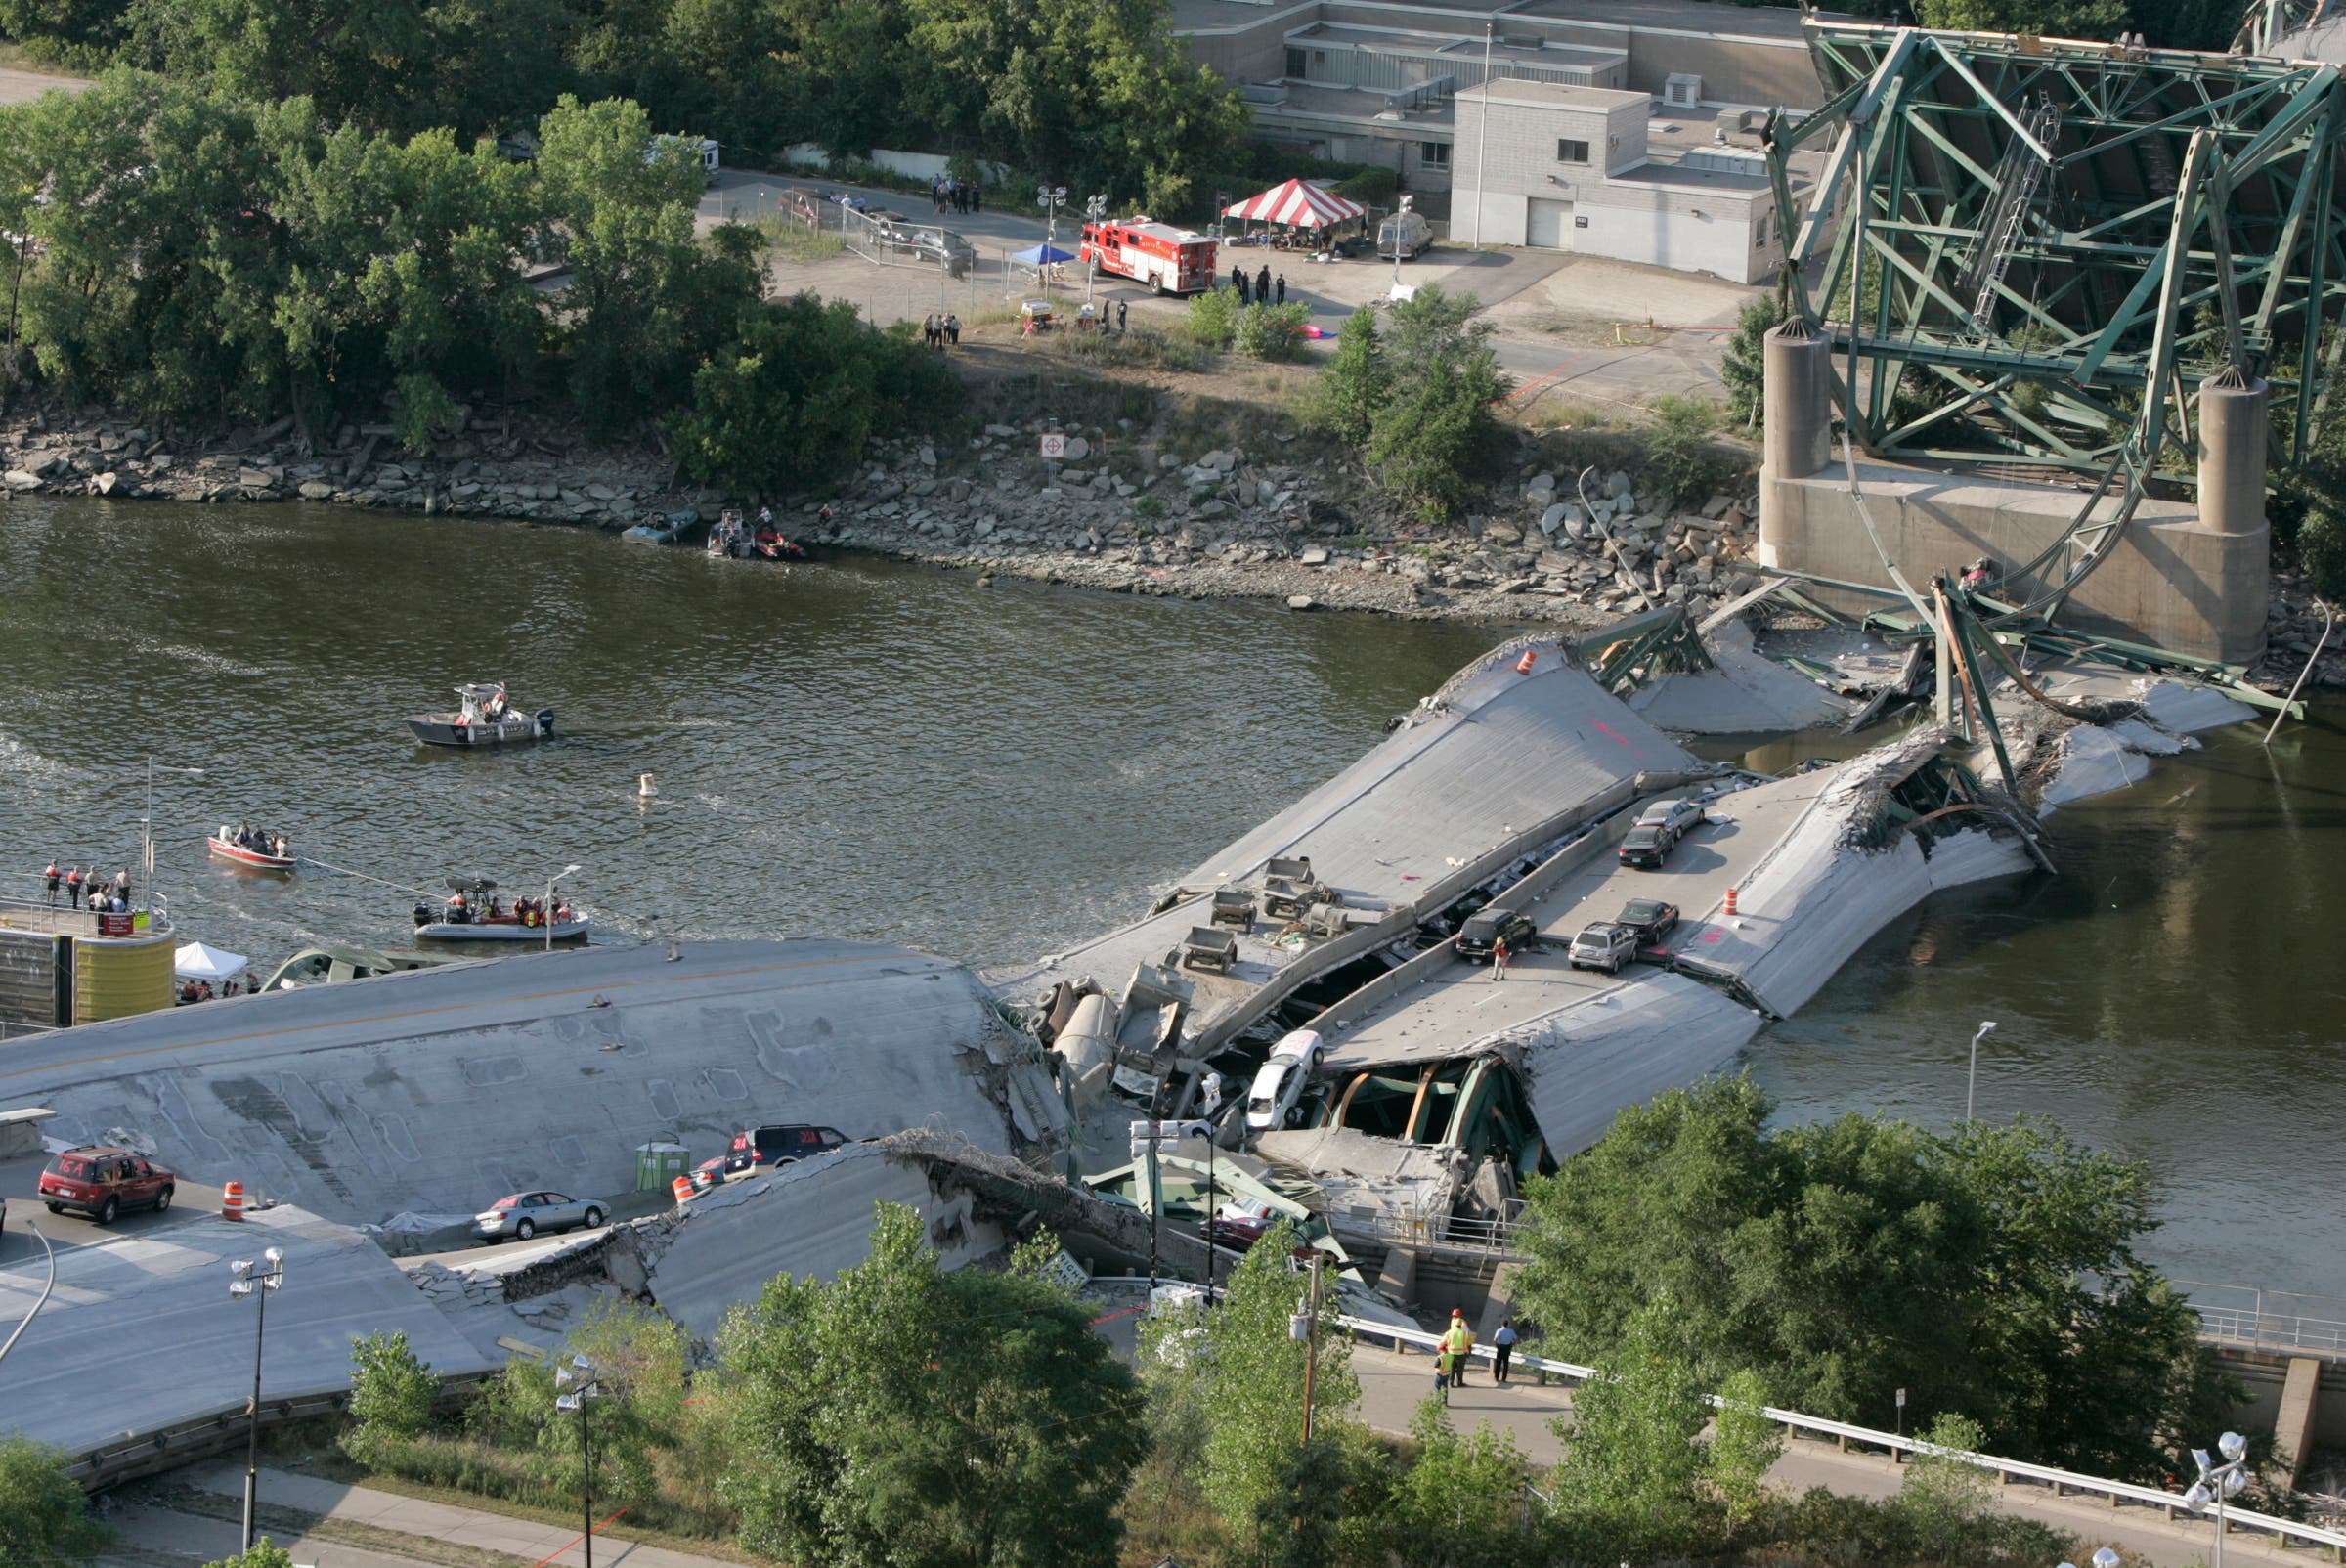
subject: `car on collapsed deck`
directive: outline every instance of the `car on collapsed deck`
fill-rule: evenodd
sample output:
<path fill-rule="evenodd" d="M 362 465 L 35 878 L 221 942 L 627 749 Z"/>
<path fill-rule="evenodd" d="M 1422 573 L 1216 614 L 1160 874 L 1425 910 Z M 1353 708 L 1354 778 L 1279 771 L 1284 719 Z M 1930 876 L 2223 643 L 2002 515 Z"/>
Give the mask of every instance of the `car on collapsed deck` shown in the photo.
<path fill-rule="evenodd" d="M 609 1211 L 606 1203 L 577 1198 L 555 1192 L 543 1190 L 507 1196 L 474 1216 L 473 1233 L 486 1243 L 503 1241 L 527 1241 L 540 1234 L 551 1234 L 578 1228 L 594 1229 L 601 1227 Z"/>
<path fill-rule="evenodd" d="M 1489 960 L 1494 956 L 1496 941 L 1504 938 L 1511 954 L 1519 955 L 1529 950 L 1537 941 L 1538 926 L 1528 915 L 1493 906 L 1487 906 L 1466 917 L 1454 941 L 1454 949 L 1458 957 L 1471 961 Z"/>
<path fill-rule="evenodd" d="M 748 1128 L 734 1135 L 726 1155 L 724 1169 L 728 1175 L 768 1171 L 847 1146 L 851 1140 L 835 1128 L 805 1124 L 776 1124 Z"/>
<path fill-rule="evenodd" d="M 1708 820 L 1706 808 L 1701 803 L 1687 799 L 1678 798 L 1655 801 L 1645 806 L 1637 819 L 1637 824 L 1663 827 L 1674 841 L 1683 839 L 1694 828 Z"/>
<path fill-rule="evenodd" d="M 37 1195 L 53 1214 L 71 1210 L 87 1215 L 100 1225 L 110 1225 L 123 1209 L 142 1207 L 167 1211 L 175 1194 L 175 1174 L 130 1150 L 109 1146 L 86 1146 L 53 1154 L 38 1181 Z"/>
<path fill-rule="evenodd" d="M 1294 1125 L 1310 1073 L 1317 1067 L 1325 1042 L 1316 1031 L 1301 1029 L 1289 1032 L 1277 1043 L 1250 1087 L 1246 1103 L 1246 1125 L 1249 1132 L 1276 1130 Z"/>
<path fill-rule="evenodd" d="M 1637 934 L 1629 928 L 1611 922 L 1596 922 L 1586 926 L 1575 936 L 1568 951 L 1568 964 L 1574 969 L 1599 969 L 1617 975 L 1623 966 L 1635 958 L 1639 943 Z"/>
<path fill-rule="evenodd" d="M 1614 924 L 1629 928 L 1636 935 L 1641 945 L 1649 946 L 1657 943 L 1680 922 L 1680 912 L 1677 906 L 1663 900 L 1639 898 L 1629 901 L 1615 918 Z"/>
<path fill-rule="evenodd" d="M 1653 824 L 1639 824 L 1631 827 L 1619 848 L 1618 858 L 1622 864 L 1641 869 L 1659 869 L 1664 865 L 1671 850 L 1676 842 L 1664 827 Z"/>

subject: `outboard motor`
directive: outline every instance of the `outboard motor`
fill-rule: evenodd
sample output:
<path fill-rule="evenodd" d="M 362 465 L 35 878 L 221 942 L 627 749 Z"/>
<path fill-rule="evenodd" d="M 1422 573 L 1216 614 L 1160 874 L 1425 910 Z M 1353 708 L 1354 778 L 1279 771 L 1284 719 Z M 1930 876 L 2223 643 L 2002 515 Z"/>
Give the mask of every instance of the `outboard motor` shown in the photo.
<path fill-rule="evenodd" d="M 419 901 L 414 904 L 413 911 L 413 919 L 415 927 L 421 928 L 432 923 L 434 914 L 423 902 Z"/>
<path fill-rule="evenodd" d="M 537 732 L 541 737 L 550 735 L 553 728 L 554 711 L 549 707 L 538 710 L 534 717 Z"/>

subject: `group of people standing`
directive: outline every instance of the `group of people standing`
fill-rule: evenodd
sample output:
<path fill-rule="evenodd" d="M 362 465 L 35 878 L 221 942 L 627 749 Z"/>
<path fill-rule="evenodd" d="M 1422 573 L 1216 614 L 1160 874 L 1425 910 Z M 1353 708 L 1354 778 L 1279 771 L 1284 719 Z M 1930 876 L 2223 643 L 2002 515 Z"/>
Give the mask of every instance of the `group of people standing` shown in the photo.
<path fill-rule="evenodd" d="M 932 176 L 932 193 L 935 215 L 942 216 L 949 210 L 957 214 L 981 212 L 981 189 L 977 182 L 967 182 L 941 174 Z"/>
<path fill-rule="evenodd" d="M 1263 266 L 1251 281 L 1243 268 L 1234 264 L 1231 274 L 1231 285 L 1238 295 L 1241 305 L 1255 303 L 1283 305 L 1286 287 L 1283 272 L 1275 278 L 1269 266 Z"/>
<path fill-rule="evenodd" d="M 957 346 L 961 327 L 957 314 L 948 311 L 943 313 L 932 312 L 924 319 L 923 331 L 926 344 L 931 350 L 941 351 L 949 344 Z"/>
<path fill-rule="evenodd" d="M 102 880 L 95 867 L 86 871 L 77 864 L 63 872 L 54 859 L 43 872 L 48 903 L 55 906 L 62 892 L 72 908 L 82 908 L 85 898 L 92 912 L 128 912 L 131 890 L 130 875 L 127 870 L 118 871 L 110 884 Z"/>
<path fill-rule="evenodd" d="M 1438 1398 L 1448 1405 L 1450 1390 L 1465 1386 L 1464 1373 L 1472 1359 L 1476 1337 L 1466 1326 L 1461 1309 L 1454 1308 L 1448 1328 L 1437 1342 L 1434 1389 Z M 1511 1354 L 1519 1338 L 1510 1318 L 1504 1318 L 1493 1337 L 1495 1385 L 1503 1386 L 1509 1382 Z"/>
<path fill-rule="evenodd" d="M 187 980 L 180 987 L 176 1002 L 183 1005 L 244 994 L 257 994 L 262 986 L 258 975 L 248 972 L 241 982 L 235 977 L 227 977 L 216 990 L 210 980 Z"/>

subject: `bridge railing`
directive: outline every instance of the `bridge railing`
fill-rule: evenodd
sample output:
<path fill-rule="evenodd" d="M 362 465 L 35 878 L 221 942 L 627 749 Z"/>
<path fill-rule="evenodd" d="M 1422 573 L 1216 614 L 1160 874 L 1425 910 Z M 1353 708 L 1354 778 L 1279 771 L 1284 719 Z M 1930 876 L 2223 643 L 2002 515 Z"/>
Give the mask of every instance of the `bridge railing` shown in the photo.
<path fill-rule="evenodd" d="M 2172 1283 L 2187 1293 L 2192 1307 L 2200 1318 L 2203 1337 L 2224 1344 L 2346 1358 L 2346 1300 L 2178 1279 Z"/>
<path fill-rule="evenodd" d="M 2208 1516 L 2186 1503 L 2181 1494 L 2144 1485 L 2102 1478 L 1990 1455 L 1941 1448 L 1909 1435 L 1872 1429 L 1767 1406 L 1762 1413 L 1794 1434 L 1831 1440 L 1845 1451 L 1852 1447 L 1888 1453 L 1902 1463 L 1909 1455 L 1933 1455 L 1995 1474 L 2000 1484 L 2027 1483 L 2049 1487 L 2055 1496 L 2091 1495 L 2108 1499 L 2114 1508 L 2128 1503 L 2160 1508 L 2166 1518 Z M 2346 1532 L 2228 1506 L 2226 1519 L 2233 1530 L 2271 1535 L 2282 1546 L 2326 1548 L 2331 1560 L 2346 1560 Z M 1391 1342 L 1396 1349 L 1435 1349 L 1438 1334 L 1352 1317 L 1338 1317 L 1337 1323 L 1357 1337 Z M 1578 1384 L 1603 1375 L 1597 1369 L 1535 1355 L 1516 1355 L 1510 1367 L 1546 1373 Z M 1475 1356 L 1490 1360 L 1489 1346 L 1477 1346 Z M 1716 1407 L 1716 1396 L 1706 1396 Z"/>

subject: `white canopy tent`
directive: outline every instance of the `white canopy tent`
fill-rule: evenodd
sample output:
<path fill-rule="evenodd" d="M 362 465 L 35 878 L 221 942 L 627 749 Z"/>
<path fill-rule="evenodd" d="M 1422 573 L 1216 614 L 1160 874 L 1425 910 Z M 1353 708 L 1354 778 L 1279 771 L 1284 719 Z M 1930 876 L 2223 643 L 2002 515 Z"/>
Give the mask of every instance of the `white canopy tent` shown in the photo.
<path fill-rule="evenodd" d="M 212 947 L 199 941 L 191 941 L 177 947 L 174 965 L 174 976 L 181 980 L 219 981 L 244 973 L 248 962 L 246 957 Z"/>

